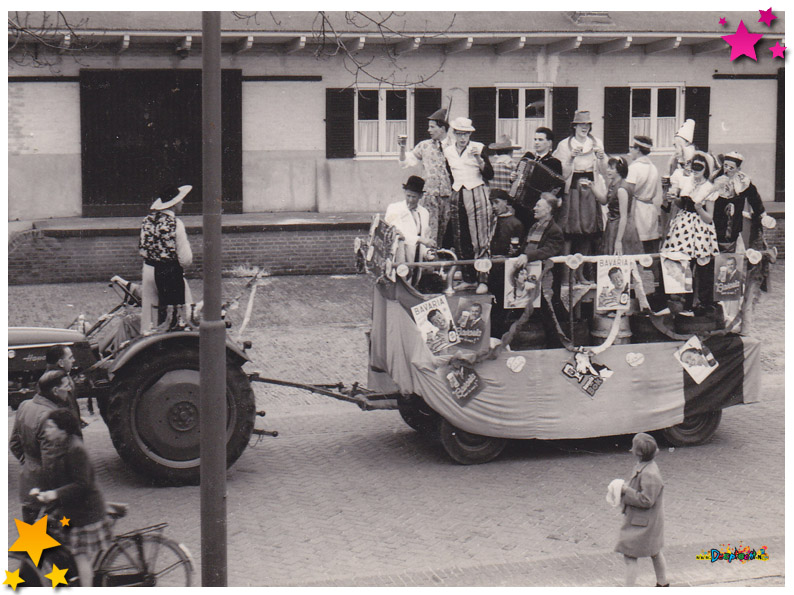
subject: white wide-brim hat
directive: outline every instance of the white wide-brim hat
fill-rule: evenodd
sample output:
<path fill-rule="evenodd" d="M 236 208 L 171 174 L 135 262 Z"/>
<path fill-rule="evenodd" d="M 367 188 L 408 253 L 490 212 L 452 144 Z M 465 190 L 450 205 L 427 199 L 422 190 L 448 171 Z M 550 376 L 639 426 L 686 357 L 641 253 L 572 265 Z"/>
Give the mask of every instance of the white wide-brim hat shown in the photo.
<path fill-rule="evenodd" d="M 165 210 L 173 207 L 183 200 L 192 189 L 192 185 L 184 185 L 174 189 L 178 193 L 174 196 L 172 191 L 167 191 L 166 197 L 171 196 L 164 201 L 162 197 L 157 198 L 150 208 L 150 210 Z"/>
<path fill-rule="evenodd" d="M 462 117 L 458 117 L 450 122 L 450 127 L 455 130 L 463 132 L 474 132 L 475 130 L 472 124 L 472 120 L 468 118 Z"/>

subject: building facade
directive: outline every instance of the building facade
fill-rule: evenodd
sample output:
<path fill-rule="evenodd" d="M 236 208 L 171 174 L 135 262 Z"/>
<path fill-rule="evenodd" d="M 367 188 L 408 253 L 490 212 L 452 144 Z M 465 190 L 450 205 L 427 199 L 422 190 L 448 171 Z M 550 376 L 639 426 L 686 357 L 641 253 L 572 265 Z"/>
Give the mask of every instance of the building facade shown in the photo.
<path fill-rule="evenodd" d="M 397 161 L 397 134 L 407 134 L 409 147 L 426 137 L 427 114 L 451 105 L 451 117 L 470 116 L 477 130 L 473 139 L 490 143 L 504 133 L 528 151 L 535 127 L 548 126 L 564 139 L 575 109 L 591 111 L 594 135 L 603 139 L 608 153 L 625 153 L 632 134 L 647 134 L 656 141 L 652 158 L 662 170 L 672 154 L 672 137 L 687 117 L 696 120 L 695 144 L 715 154 L 736 150 L 746 156 L 745 166 L 766 202 L 784 199 L 783 60 L 774 60 L 767 48 L 785 36 L 782 12 L 768 29 L 752 11 L 724 14 L 729 25 L 720 26 L 716 13 L 589 12 L 453 13 L 408 13 L 377 22 L 364 13 L 222 13 L 224 208 L 229 213 L 314 211 L 325 213 L 381 211 L 399 195 L 400 183 L 410 174 Z M 201 13 L 66 13 L 71 30 L 51 22 L 37 37 L 49 36 L 45 45 L 28 35 L 45 17 L 31 13 L 8 13 L 20 26 L 9 30 L 9 220 L 140 215 L 145 213 L 158 188 L 171 183 L 195 185 L 186 212 L 199 212 L 201 201 Z M 720 37 L 734 32 L 741 19 L 752 32 L 766 34 L 755 47 L 759 58 L 730 60 L 730 47 Z"/>

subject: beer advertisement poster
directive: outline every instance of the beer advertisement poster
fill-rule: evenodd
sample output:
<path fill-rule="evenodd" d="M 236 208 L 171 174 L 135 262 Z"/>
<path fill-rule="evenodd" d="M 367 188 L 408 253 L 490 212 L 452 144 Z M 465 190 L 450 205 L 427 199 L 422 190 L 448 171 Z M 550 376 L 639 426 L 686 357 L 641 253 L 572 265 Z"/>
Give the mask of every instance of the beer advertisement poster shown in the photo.
<path fill-rule="evenodd" d="M 533 292 L 540 281 L 542 273 L 542 262 L 531 262 L 521 266 L 517 257 L 505 260 L 504 303 L 504 309 L 523 309 L 528 305 Z M 539 309 L 541 302 L 541 293 L 539 290 L 532 306 Z"/>
<path fill-rule="evenodd" d="M 483 384 L 481 379 L 472 366 L 466 365 L 454 365 L 446 368 L 445 378 L 455 400 L 461 405 L 465 405 L 483 389 Z"/>
<path fill-rule="evenodd" d="M 597 259 L 597 285 L 596 294 L 597 298 L 596 309 L 600 311 L 607 311 L 628 310 L 630 303 L 630 291 L 631 261 L 628 257 L 618 256 L 602 256 Z"/>
<path fill-rule="evenodd" d="M 457 345 L 460 341 L 456 325 L 446 297 L 442 295 L 412 307 L 411 311 L 415 322 L 422 335 L 423 340 L 433 354 L 437 354 L 452 345 Z"/>
<path fill-rule="evenodd" d="M 742 255 L 738 255 L 731 253 L 723 253 L 716 255 L 715 266 L 714 298 L 718 301 L 737 301 L 741 299 L 744 279 L 744 267 L 745 261 Z"/>
<path fill-rule="evenodd" d="M 455 318 L 458 331 L 459 347 L 477 350 L 483 347 L 487 347 L 490 334 L 490 303 L 471 297 L 462 297 L 458 302 Z"/>

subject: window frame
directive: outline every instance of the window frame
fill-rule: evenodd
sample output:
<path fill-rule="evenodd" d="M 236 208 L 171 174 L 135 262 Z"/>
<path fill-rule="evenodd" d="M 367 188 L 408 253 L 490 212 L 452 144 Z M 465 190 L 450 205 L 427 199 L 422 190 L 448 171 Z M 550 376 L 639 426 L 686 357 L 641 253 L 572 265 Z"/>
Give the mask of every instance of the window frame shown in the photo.
<path fill-rule="evenodd" d="M 526 90 L 542 90 L 544 93 L 544 123 L 541 125 L 552 129 L 553 112 L 552 114 L 553 89 L 554 85 L 551 83 L 539 82 L 523 82 L 521 83 L 498 83 L 494 85 L 496 92 L 495 124 L 497 140 L 499 137 L 499 94 L 501 90 L 510 90 L 517 89 L 519 93 L 518 100 L 518 138 L 511 139 L 514 144 L 522 147 L 525 151 L 532 150 L 532 146 L 533 138 L 520 138 L 525 134 L 526 106 Z"/>
<path fill-rule="evenodd" d="M 663 83 L 657 82 L 630 82 L 626 85 L 630 88 L 629 98 L 628 115 L 629 119 L 628 124 L 628 128 L 630 139 L 632 134 L 632 128 L 634 93 L 635 90 L 648 89 L 652 90 L 650 99 L 651 103 L 650 123 L 651 131 L 658 131 L 658 91 L 662 89 L 675 88 L 677 97 L 676 106 L 676 121 L 674 127 L 676 131 L 680 129 L 684 122 L 686 91 L 687 84 L 683 82 L 667 82 Z M 658 138 L 658 134 L 650 134 L 654 141 L 653 152 L 659 154 L 667 154 L 672 155 L 674 152 L 674 145 L 664 146 L 657 146 Z"/>
<path fill-rule="evenodd" d="M 406 118 L 407 136 L 406 147 L 414 147 L 414 95 L 415 87 L 387 86 L 377 85 L 361 85 L 354 88 L 354 100 L 353 111 L 354 133 L 353 145 L 354 149 L 354 159 L 365 160 L 395 160 L 399 158 L 399 150 L 395 152 L 388 152 L 384 150 L 386 145 L 386 117 L 387 113 L 386 106 L 386 92 L 391 91 L 406 91 Z M 360 152 L 359 147 L 359 91 L 378 91 L 378 152 Z"/>

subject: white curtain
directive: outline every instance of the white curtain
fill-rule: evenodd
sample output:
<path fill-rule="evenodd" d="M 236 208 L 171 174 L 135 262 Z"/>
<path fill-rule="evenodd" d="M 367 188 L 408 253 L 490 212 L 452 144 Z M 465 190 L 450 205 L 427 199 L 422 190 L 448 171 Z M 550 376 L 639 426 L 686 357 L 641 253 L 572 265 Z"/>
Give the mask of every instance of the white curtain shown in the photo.
<path fill-rule="evenodd" d="M 673 139 L 677 129 L 677 121 L 675 117 L 661 117 L 657 119 L 657 135 L 654 144 L 657 147 L 673 147 Z"/>
<path fill-rule="evenodd" d="M 533 142 L 535 131 L 538 127 L 545 126 L 545 118 L 527 118 L 525 121 L 525 138 L 524 142 L 525 150 L 533 151 L 534 149 Z"/>
<path fill-rule="evenodd" d="M 379 151 L 378 142 L 378 121 L 376 120 L 363 121 L 359 120 L 358 123 L 358 142 L 357 153 L 376 153 Z"/>
<path fill-rule="evenodd" d="M 631 121 L 630 138 L 637 135 L 651 136 L 651 121 L 650 117 L 632 117 Z"/>
<path fill-rule="evenodd" d="M 496 134 L 497 140 L 503 135 L 507 134 L 515 144 L 517 142 L 519 125 L 518 119 L 505 119 L 499 118 L 497 121 L 497 127 Z"/>
<path fill-rule="evenodd" d="M 403 120 L 386 120 L 386 153 L 399 153 L 399 146 L 397 142 L 397 135 L 407 135 L 407 121 Z"/>

